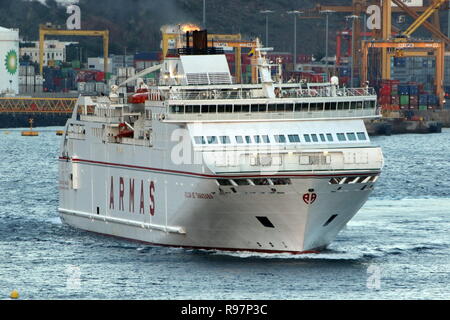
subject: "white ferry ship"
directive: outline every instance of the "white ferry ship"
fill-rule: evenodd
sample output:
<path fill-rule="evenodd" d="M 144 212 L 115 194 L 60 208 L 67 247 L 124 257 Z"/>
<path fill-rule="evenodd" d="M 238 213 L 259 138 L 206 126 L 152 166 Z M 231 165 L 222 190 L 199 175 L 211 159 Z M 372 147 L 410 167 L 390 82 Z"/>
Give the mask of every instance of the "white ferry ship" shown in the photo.
<path fill-rule="evenodd" d="M 59 160 L 60 215 L 63 222 L 87 231 L 155 245 L 190 248 L 276 253 L 285 252 L 296 254 L 319 251 L 327 247 L 364 204 L 373 190 L 383 167 L 382 150 L 370 142 L 363 120 L 379 117 L 376 94 L 372 88 L 340 88 L 336 78 L 325 84 L 279 83 L 272 80 L 270 64 L 262 47 L 256 50 L 260 84 L 234 84 L 225 56 L 220 50 L 195 45 L 168 55 L 161 65 L 146 70 L 137 76 L 160 69 L 160 83 L 148 88 L 143 83 L 136 94 L 127 99 L 117 94 L 117 86 L 108 97 L 80 97 L 71 119 L 67 122 L 62 142 Z M 194 36 L 205 36 L 194 32 Z"/>

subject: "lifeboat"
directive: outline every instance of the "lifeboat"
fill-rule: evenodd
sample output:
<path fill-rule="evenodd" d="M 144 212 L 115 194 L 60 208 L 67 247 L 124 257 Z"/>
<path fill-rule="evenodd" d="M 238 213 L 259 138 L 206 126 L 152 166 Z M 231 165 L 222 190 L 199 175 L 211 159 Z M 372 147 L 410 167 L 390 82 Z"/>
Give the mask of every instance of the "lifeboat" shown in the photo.
<path fill-rule="evenodd" d="M 150 90 L 141 88 L 141 89 L 136 90 L 136 93 L 132 95 L 128 98 L 128 103 L 135 104 L 145 104 L 145 101 L 149 100 L 149 91 Z"/>
<path fill-rule="evenodd" d="M 134 136 L 134 130 L 130 129 L 127 125 L 126 123 L 120 123 L 119 126 L 119 134 L 114 137 L 119 138 L 133 138 Z"/>

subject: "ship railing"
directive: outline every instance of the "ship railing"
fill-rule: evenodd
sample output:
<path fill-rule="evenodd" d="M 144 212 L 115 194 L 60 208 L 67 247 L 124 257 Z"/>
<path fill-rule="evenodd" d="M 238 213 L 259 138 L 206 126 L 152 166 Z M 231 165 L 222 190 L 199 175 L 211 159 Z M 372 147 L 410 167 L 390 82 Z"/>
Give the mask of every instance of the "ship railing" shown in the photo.
<path fill-rule="evenodd" d="M 357 118 L 372 118 L 379 117 L 380 115 L 377 109 L 373 109 L 350 110 L 322 111 L 300 112 L 272 112 L 250 113 L 170 113 L 166 115 L 166 121 L 234 121 L 257 120 L 278 120 L 321 119 Z"/>
<path fill-rule="evenodd" d="M 222 90 L 213 89 L 211 90 L 205 89 L 207 90 L 175 90 L 165 93 L 164 100 L 226 100 L 249 99 L 262 99 L 266 98 L 262 90 L 260 89 L 244 89 Z M 343 88 L 321 87 L 316 89 L 290 88 L 276 90 L 276 97 L 280 99 L 285 98 L 312 98 L 335 97 L 354 97 L 375 96 L 376 94 L 374 88 Z"/>

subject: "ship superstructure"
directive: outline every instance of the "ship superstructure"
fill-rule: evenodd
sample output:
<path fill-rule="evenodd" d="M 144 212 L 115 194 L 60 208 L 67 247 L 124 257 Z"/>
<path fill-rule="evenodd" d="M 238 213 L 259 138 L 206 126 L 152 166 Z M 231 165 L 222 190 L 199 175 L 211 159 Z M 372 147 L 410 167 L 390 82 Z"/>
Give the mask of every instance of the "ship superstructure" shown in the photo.
<path fill-rule="evenodd" d="M 383 167 L 383 156 L 380 148 L 371 144 L 363 120 L 379 117 L 375 91 L 370 88 L 340 88 L 336 78 L 325 84 L 287 83 L 272 80 L 272 65 L 265 57 L 265 48 L 256 49 L 261 84 L 234 84 L 222 50 L 202 46 L 205 34 L 195 33 L 192 45 L 168 54 L 163 63 L 145 72 L 160 71 L 160 84 L 148 87 L 144 85 L 129 99 L 119 96 L 115 87 L 109 97 L 80 97 L 72 117 L 67 123 L 60 156 L 60 212 L 62 220 L 72 226 L 93 232 L 158 245 L 193 248 L 301 253 L 320 250 L 328 245 L 364 204 L 373 190 Z"/>

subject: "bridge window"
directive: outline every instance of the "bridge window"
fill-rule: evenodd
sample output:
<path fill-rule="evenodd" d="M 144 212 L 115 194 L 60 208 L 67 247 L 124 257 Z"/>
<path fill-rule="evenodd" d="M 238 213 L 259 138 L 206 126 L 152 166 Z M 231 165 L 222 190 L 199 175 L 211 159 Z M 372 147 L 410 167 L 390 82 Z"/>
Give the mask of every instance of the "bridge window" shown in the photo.
<path fill-rule="evenodd" d="M 245 136 L 245 140 L 247 144 L 251 144 L 252 143 L 251 136 Z"/>
<path fill-rule="evenodd" d="M 254 140 L 256 144 L 260 144 L 261 142 L 261 138 L 258 134 L 257 136 L 254 136 Z"/>
<path fill-rule="evenodd" d="M 327 134 L 326 134 L 328 142 L 334 142 L 333 135 L 329 133 Z"/>
<path fill-rule="evenodd" d="M 309 143 L 312 142 L 311 138 L 309 134 L 304 134 L 304 136 L 305 142 Z"/>
<path fill-rule="evenodd" d="M 336 110 L 336 103 L 328 102 L 326 102 L 325 105 L 325 110 Z"/>
<path fill-rule="evenodd" d="M 297 112 L 301 112 L 301 111 L 305 112 L 305 111 L 307 112 L 309 107 L 309 103 L 297 103 L 295 106 L 295 111 Z"/>
<path fill-rule="evenodd" d="M 285 105 L 283 104 L 277 104 L 276 107 L 277 110 L 275 111 L 280 112 L 285 112 Z"/>
<path fill-rule="evenodd" d="M 207 137 L 208 144 L 218 144 L 218 140 L 216 136 L 211 136 Z"/>
<path fill-rule="evenodd" d="M 194 113 L 200 113 L 200 105 L 194 105 L 193 110 Z"/>
<path fill-rule="evenodd" d="M 364 101 L 364 108 L 369 109 L 374 109 L 375 107 L 375 101 L 371 100 L 373 101 Z"/>
<path fill-rule="evenodd" d="M 345 110 L 349 109 L 349 102 L 338 102 L 338 110 Z"/>
<path fill-rule="evenodd" d="M 191 105 L 186 105 L 185 108 L 186 111 L 184 112 L 189 113 L 193 113 L 193 106 Z"/>
<path fill-rule="evenodd" d="M 274 136 L 276 143 L 286 143 L 286 136 L 284 135 L 276 135 Z"/>
<path fill-rule="evenodd" d="M 354 110 L 355 109 L 357 108 L 357 102 L 353 101 L 351 103 L 350 109 Z"/>
<path fill-rule="evenodd" d="M 184 106 L 171 106 L 171 112 L 173 113 L 180 114 L 184 113 Z"/>
<path fill-rule="evenodd" d="M 243 144 L 244 142 L 243 137 L 241 136 L 236 136 L 235 139 L 238 145 L 239 144 Z"/>
<path fill-rule="evenodd" d="M 311 134 L 312 141 L 314 142 L 318 142 L 318 138 L 317 134 Z"/>
<path fill-rule="evenodd" d="M 359 140 L 364 141 L 368 140 L 367 139 L 366 134 L 363 132 L 358 132 L 357 135 Z"/>
<path fill-rule="evenodd" d="M 289 142 L 292 143 L 298 143 L 300 142 L 300 138 L 299 135 L 288 135 Z"/>
<path fill-rule="evenodd" d="M 205 138 L 201 136 L 196 136 L 195 138 L 194 136 L 195 143 L 199 145 L 205 145 L 206 143 Z"/>
<path fill-rule="evenodd" d="M 250 112 L 250 105 L 242 105 L 241 108 L 241 112 L 248 113 Z"/>
<path fill-rule="evenodd" d="M 338 140 L 341 141 L 347 141 L 346 137 L 344 133 L 337 133 Z"/>
<path fill-rule="evenodd" d="M 234 105 L 233 108 L 235 113 L 239 113 L 242 112 L 242 105 Z"/>
<path fill-rule="evenodd" d="M 262 138 L 264 143 L 268 143 L 266 144 L 270 143 L 270 140 L 268 135 L 263 135 Z"/>
<path fill-rule="evenodd" d="M 221 144 L 231 144 L 231 141 L 229 137 L 227 136 L 221 136 L 220 139 Z"/>
<path fill-rule="evenodd" d="M 357 139 L 355 133 L 347 133 L 347 137 L 349 141 L 356 141 Z"/>
<path fill-rule="evenodd" d="M 326 139 L 324 134 L 320 134 L 320 138 L 322 142 L 326 142 Z"/>
<path fill-rule="evenodd" d="M 356 104 L 356 109 L 361 110 L 363 107 L 363 102 L 361 101 L 357 101 Z"/>
<path fill-rule="evenodd" d="M 294 104 L 286 104 L 285 109 L 286 112 L 293 112 L 294 110 Z"/>
<path fill-rule="evenodd" d="M 276 112 L 277 110 L 277 105 L 273 104 L 269 104 L 268 107 L 268 112 Z"/>

